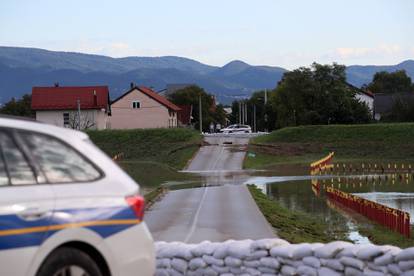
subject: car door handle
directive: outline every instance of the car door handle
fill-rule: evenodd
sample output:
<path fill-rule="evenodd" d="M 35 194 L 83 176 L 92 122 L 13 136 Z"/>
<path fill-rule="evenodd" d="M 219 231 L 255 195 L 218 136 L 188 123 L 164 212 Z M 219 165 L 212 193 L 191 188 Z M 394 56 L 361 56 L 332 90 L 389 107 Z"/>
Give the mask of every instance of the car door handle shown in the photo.
<path fill-rule="evenodd" d="M 44 218 L 48 216 L 50 212 L 46 210 L 37 208 L 29 208 L 21 212 L 17 215 L 21 218 L 25 220 L 30 221 L 39 220 Z"/>

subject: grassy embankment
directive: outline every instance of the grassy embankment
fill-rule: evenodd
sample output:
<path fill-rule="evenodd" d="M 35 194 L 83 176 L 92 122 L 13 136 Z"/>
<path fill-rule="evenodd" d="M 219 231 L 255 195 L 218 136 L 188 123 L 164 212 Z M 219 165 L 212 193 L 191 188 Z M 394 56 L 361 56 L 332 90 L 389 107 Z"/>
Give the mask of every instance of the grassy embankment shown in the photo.
<path fill-rule="evenodd" d="M 185 129 L 135 129 L 131 130 L 117 130 L 89 131 L 88 134 L 93 142 L 101 149 L 111 157 L 122 152 L 124 157 L 117 163 L 144 188 L 145 193 L 157 187 L 165 181 L 179 181 L 190 177 L 178 171 L 184 168 L 187 163 L 198 149 L 202 140 L 201 136 L 196 131 Z"/>
<path fill-rule="evenodd" d="M 414 161 L 414 143 L 410 142 L 414 140 L 414 123 L 395 123 L 391 124 L 347 125 L 305 126 L 284 128 L 273 132 L 268 135 L 261 136 L 252 140 L 248 151 L 255 153 L 255 157 L 248 156 L 245 161 L 244 166 L 250 169 L 276 167 L 288 167 L 293 165 L 299 167 L 307 167 L 312 162 L 319 159 L 334 150 L 335 154 L 334 161 L 347 163 L 356 162 L 370 162 L 381 163 L 394 162 L 398 163 Z"/>
<path fill-rule="evenodd" d="M 275 228 L 278 236 L 292 243 L 311 242 L 328 242 L 336 240 L 347 240 L 344 230 L 333 223 L 329 225 L 321 219 L 312 217 L 305 213 L 290 210 L 280 205 L 277 201 L 273 201 L 265 195 L 254 185 L 249 185 L 248 187 L 250 192 L 257 204 L 259 208 L 271 226 Z"/>

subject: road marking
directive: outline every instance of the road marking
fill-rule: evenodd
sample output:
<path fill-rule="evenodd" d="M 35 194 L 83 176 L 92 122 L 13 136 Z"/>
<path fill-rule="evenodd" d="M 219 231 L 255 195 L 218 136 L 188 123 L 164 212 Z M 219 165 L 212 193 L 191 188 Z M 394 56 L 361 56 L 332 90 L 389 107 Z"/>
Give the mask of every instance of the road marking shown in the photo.
<path fill-rule="evenodd" d="M 218 146 L 222 149 L 220 149 L 220 153 L 219 153 L 217 158 L 214 163 L 214 164 L 211 169 L 211 170 L 215 170 L 218 162 L 220 159 L 224 150 L 224 146 Z"/>
<path fill-rule="evenodd" d="M 184 243 L 187 243 L 193 234 L 195 230 L 198 219 L 200 212 L 202 206 L 206 196 L 208 187 L 205 187 L 204 192 L 200 201 L 198 208 L 194 217 L 193 222 L 192 224 L 189 232 L 184 240 Z"/>

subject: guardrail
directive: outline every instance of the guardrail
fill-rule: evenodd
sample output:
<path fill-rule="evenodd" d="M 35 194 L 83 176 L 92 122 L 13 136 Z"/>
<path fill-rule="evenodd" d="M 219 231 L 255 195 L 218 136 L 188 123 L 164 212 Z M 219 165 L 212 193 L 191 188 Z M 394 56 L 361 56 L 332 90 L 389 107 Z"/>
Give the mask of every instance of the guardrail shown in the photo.
<path fill-rule="evenodd" d="M 410 217 L 409 213 L 393 208 L 380 204 L 376 202 L 365 199 L 352 194 L 341 191 L 332 187 L 326 187 L 326 193 L 328 198 L 337 202 L 363 215 L 368 218 L 377 222 L 382 225 L 383 225 L 392 230 L 398 232 L 404 236 L 408 238 L 410 237 Z"/>

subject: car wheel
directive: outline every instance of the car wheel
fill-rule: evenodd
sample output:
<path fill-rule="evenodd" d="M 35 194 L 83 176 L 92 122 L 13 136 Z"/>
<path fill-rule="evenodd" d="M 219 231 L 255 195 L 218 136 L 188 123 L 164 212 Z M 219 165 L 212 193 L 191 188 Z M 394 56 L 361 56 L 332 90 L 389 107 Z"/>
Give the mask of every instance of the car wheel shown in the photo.
<path fill-rule="evenodd" d="M 57 249 L 53 252 L 49 256 L 43 263 L 38 271 L 37 276 L 102 276 L 102 273 L 93 259 L 89 255 L 82 251 L 74 248 L 64 247 Z"/>

